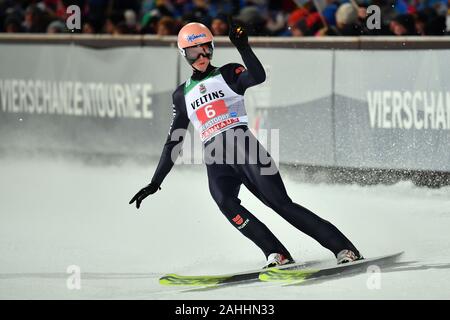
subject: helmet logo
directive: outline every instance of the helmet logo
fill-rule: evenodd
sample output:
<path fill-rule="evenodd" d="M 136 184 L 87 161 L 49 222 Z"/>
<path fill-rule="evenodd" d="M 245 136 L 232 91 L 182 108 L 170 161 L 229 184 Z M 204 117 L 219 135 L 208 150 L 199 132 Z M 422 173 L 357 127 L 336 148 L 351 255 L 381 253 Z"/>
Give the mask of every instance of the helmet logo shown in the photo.
<path fill-rule="evenodd" d="M 204 84 L 202 82 L 199 86 L 200 93 L 203 94 L 205 93 L 207 89 L 206 88 Z"/>
<path fill-rule="evenodd" d="M 186 39 L 189 41 L 187 42 L 192 42 L 199 38 L 206 38 L 206 34 L 204 33 L 200 34 L 192 34 L 187 36 Z"/>

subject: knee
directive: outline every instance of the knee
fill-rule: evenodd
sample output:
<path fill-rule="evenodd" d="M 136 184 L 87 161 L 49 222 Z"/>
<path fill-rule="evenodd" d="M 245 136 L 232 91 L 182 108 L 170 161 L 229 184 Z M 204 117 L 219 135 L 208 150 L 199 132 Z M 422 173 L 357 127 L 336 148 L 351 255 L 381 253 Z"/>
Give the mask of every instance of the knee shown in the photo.
<path fill-rule="evenodd" d="M 229 197 L 223 196 L 225 197 L 214 198 L 215 201 L 219 208 L 223 211 L 229 211 L 236 210 L 236 207 L 240 205 L 240 200 L 237 198 L 233 197 Z"/>
<path fill-rule="evenodd" d="M 270 206 L 272 209 L 280 213 L 287 212 L 288 212 L 291 210 L 293 203 L 291 199 L 289 198 L 285 198 L 287 199 L 276 199 L 272 201 L 271 200 Z"/>

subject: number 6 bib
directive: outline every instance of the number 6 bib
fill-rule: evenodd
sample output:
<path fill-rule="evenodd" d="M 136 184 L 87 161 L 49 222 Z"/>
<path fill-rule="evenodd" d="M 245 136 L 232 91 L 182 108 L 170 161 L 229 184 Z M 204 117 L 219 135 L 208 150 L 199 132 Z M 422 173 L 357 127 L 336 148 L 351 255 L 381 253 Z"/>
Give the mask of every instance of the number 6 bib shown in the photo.
<path fill-rule="evenodd" d="M 202 142 L 206 141 L 218 134 L 233 127 L 244 124 L 246 125 L 248 121 L 244 105 L 244 97 L 233 91 L 227 84 L 218 69 L 207 78 L 200 82 L 188 81 L 185 87 L 185 96 L 187 112 L 189 118 L 200 135 Z"/>

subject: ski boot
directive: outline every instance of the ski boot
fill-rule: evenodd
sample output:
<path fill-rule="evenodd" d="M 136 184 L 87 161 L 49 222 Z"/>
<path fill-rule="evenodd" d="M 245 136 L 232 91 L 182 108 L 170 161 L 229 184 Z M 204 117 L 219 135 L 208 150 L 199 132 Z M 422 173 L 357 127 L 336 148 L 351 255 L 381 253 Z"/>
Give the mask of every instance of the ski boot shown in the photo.
<path fill-rule="evenodd" d="M 338 265 L 356 261 L 364 259 L 365 258 L 361 255 L 358 255 L 353 252 L 354 251 L 348 250 L 341 250 L 337 255 L 337 263 Z"/>
<path fill-rule="evenodd" d="M 292 258 L 292 257 L 277 253 L 273 253 L 268 256 L 266 265 L 262 268 L 264 269 L 289 264 L 295 263 L 295 262 Z"/>

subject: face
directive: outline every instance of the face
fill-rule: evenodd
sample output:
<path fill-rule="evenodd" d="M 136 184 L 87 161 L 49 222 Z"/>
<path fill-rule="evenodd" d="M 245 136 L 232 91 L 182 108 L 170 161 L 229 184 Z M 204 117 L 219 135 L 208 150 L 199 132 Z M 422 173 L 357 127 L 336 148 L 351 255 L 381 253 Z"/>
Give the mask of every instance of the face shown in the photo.
<path fill-rule="evenodd" d="M 53 27 L 49 28 L 48 27 L 47 33 L 50 34 L 54 34 L 59 33 L 57 29 Z"/>
<path fill-rule="evenodd" d="M 115 26 L 113 22 L 112 21 L 108 19 L 105 24 L 105 32 L 109 34 L 113 34 L 115 30 Z"/>
<path fill-rule="evenodd" d="M 159 26 L 158 24 L 157 30 L 157 34 L 160 35 L 164 36 L 172 34 L 171 33 L 169 29 L 168 29 L 166 25 L 160 24 Z"/>
<path fill-rule="evenodd" d="M 293 37 L 303 37 L 304 35 L 301 29 L 296 26 L 292 27 L 291 28 L 291 32 Z"/>
<path fill-rule="evenodd" d="M 186 48 L 186 57 L 191 64 L 194 68 L 200 71 L 205 71 L 208 66 L 209 63 L 212 56 L 213 49 L 212 44 L 208 43 L 210 44 L 205 44 L 196 46 L 194 47 Z M 191 62 L 194 61 L 193 63 Z"/>
<path fill-rule="evenodd" d="M 421 21 L 417 21 L 415 24 L 415 26 L 417 33 L 421 35 L 425 35 L 425 23 Z"/>
<path fill-rule="evenodd" d="M 402 25 L 395 21 L 391 21 L 390 26 L 390 30 L 396 35 L 400 36 L 406 34 L 407 32 L 406 28 Z"/>
<path fill-rule="evenodd" d="M 214 35 L 219 36 L 223 35 L 227 35 L 228 27 L 227 23 L 219 19 L 214 19 L 211 25 L 211 30 Z"/>
<path fill-rule="evenodd" d="M 194 68 L 202 72 L 204 72 L 207 68 L 209 64 L 210 60 L 211 59 L 204 57 L 203 55 L 199 57 L 192 65 Z"/>
<path fill-rule="evenodd" d="M 8 33 L 16 33 L 20 32 L 19 29 L 20 29 L 17 24 L 13 23 L 10 23 L 6 25 L 5 31 Z"/>
<path fill-rule="evenodd" d="M 95 32 L 95 31 L 92 25 L 88 23 L 85 23 L 83 26 L 83 33 L 90 34 L 94 34 Z"/>
<path fill-rule="evenodd" d="M 25 25 L 30 26 L 32 26 L 34 20 L 33 13 L 29 12 L 28 11 L 25 15 Z"/>

